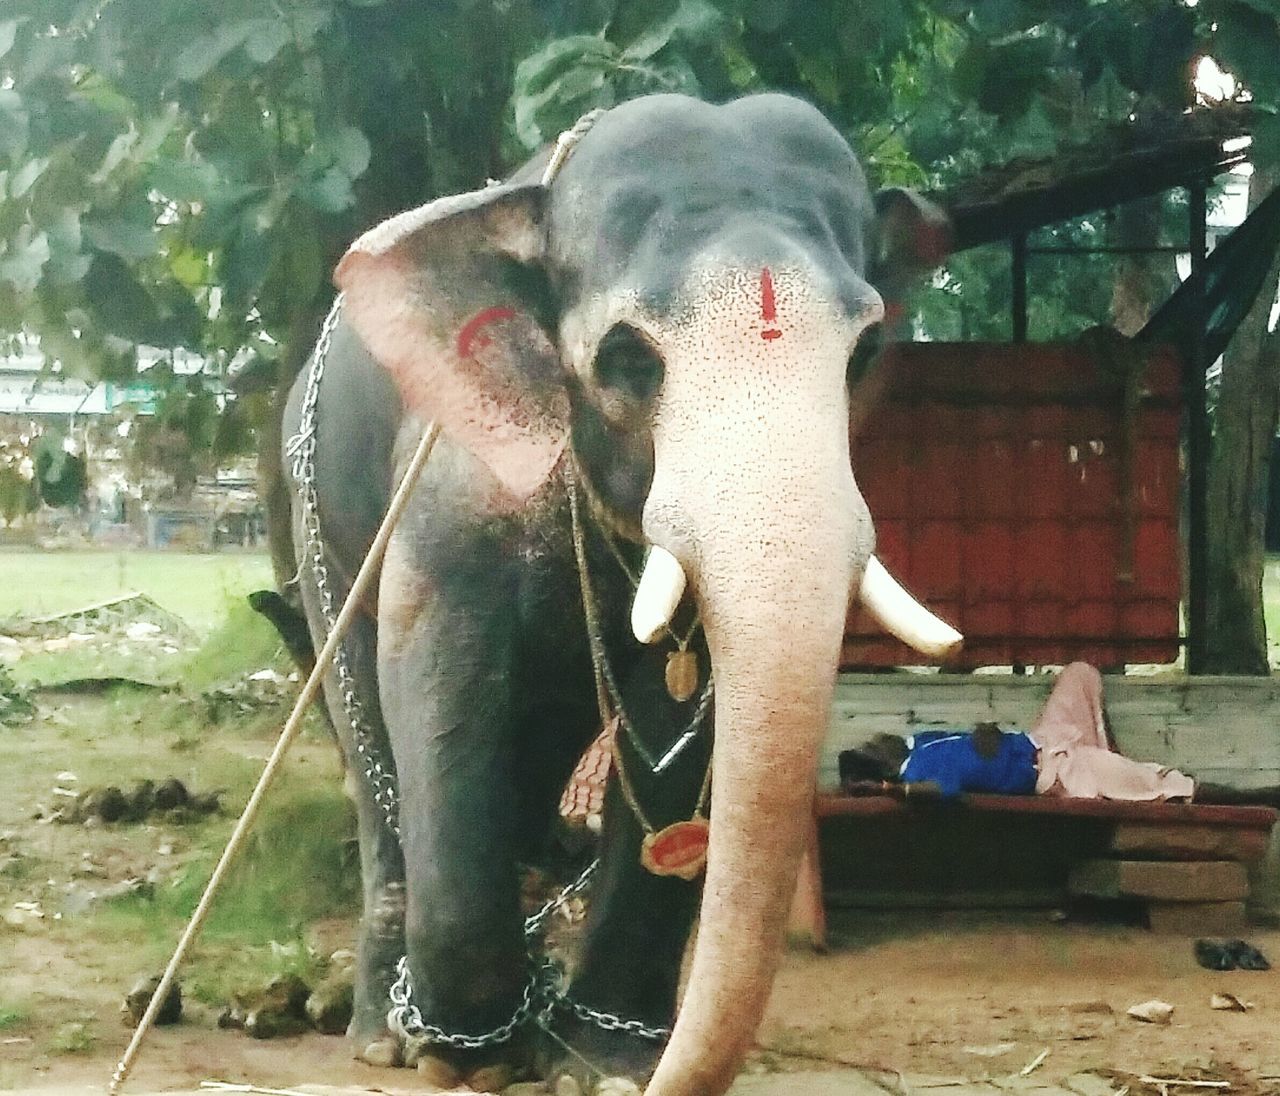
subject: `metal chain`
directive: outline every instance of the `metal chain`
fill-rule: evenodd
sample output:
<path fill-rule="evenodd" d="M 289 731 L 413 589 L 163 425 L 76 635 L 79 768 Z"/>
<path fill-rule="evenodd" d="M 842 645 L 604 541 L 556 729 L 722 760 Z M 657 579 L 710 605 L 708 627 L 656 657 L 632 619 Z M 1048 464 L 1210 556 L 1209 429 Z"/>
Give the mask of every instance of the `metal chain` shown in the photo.
<path fill-rule="evenodd" d="M 309 367 L 301 409 L 298 433 L 291 437 L 286 446 L 286 454 L 293 458 L 292 475 L 299 488 L 306 548 L 326 633 L 332 631 L 336 619 L 334 594 L 325 560 L 320 524 L 315 464 L 318 398 L 326 360 L 341 309 L 343 297 L 339 294 L 324 322 Z M 366 778 L 389 829 L 399 839 L 397 783 L 392 761 L 379 758 L 379 746 L 369 725 L 359 698 L 344 642 L 335 649 L 333 660 L 343 709 L 352 732 L 353 744 Z"/>

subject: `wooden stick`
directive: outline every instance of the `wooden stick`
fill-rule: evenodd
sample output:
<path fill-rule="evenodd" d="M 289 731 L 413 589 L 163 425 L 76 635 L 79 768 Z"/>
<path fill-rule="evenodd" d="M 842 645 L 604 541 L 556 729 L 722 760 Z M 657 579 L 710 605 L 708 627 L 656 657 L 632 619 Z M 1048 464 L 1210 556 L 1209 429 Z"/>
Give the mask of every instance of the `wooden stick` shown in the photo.
<path fill-rule="evenodd" d="M 254 1094 L 254 1096 L 314 1096 L 314 1094 L 295 1089 L 283 1089 L 263 1087 L 250 1084 L 233 1083 L 207 1080 L 201 1082 L 200 1088 L 206 1090 L 224 1092 Z"/>
<path fill-rule="evenodd" d="M 360 608 L 363 596 L 379 569 L 390 536 L 403 513 L 412 490 L 439 436 L 439 425 L 431 423 L 424 434 L 398 486 L 376 535 L 327 638 L 283 728 L 275 747 L 238 821 L 140 1022 L 116 1068 L 108 1088 L 109 1096 L 115 1096 L 127 1078 L 143 1041 L 153 1024 L 174 980 L 176 972 L 204 922 L 212 902 L 229 868 L 242 848 L 250 828 L 255 820 L 266 792 L 273 782 L 288 749 L 301 729 L 305 712 L 317 694 L 335 652 Z"/>

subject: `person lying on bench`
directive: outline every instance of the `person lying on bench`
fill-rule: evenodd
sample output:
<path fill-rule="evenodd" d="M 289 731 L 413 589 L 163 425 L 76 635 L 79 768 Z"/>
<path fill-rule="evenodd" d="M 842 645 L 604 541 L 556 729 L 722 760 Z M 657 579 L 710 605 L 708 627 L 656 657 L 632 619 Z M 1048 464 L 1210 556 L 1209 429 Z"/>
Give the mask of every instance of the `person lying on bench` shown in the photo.
<path fill-rule="evenodd" d="M 1136 761 L 1116 752 L 1104 712 L 1101 674 L 1093 666 L 1078 661 L 1063 668 L 1041 713 L 1029 732 L 1003 731 L 994 723 L 980 723 L 972 730 L 923 731 L 905 739 L 893 734 L 879 734 L 859 749 L 842 751 L 839 758 L 841 782 L 848 794 L 892 794 L 952 798 L 964 792 L 1019 795 L 1040 795 L 1137 801 L 1191 801 L 1202 803 L 1280 806 L 1280 787 L 1243 790 L 1197 781 L 1185 773 L 1153 763 Z"/>

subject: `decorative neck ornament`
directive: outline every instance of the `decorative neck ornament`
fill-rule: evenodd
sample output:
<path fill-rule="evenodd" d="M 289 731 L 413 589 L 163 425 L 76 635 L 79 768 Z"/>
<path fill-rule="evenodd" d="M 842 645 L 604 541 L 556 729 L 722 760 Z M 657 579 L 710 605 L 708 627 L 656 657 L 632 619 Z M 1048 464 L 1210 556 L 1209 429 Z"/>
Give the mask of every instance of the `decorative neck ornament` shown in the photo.
<path fill-rule="evenodd" d="M 655 776 L 664 771 L 701 731 L 714 696 L 713 680 L 709 677 L 690 721 L 662 756 L 655 759 L 631 722 L 605 652 L 598 608 L 589 578 L 576 478 L 576 459 L 571 455 L 564 472 L 570 508 L 572 537 L 596 685 L 597 700 L 602 726 L 612 729 L 612 755 L 624 799 L 645 834 L 640 857 L 645 868 L 656 875 L 674 875 L 689 881 L 704 868 L 710 827 L 705 816 L 712 778 L 709 763 L 692 817 L 656 830 L 640 805 L 623 760 L 623 736 Z M 687 648 L 700 623 L 697 616 L 683 638 L 666 629 L 679 648 L 668 657 L 666 680 L 671 697 L 681 703 L 691 698 L 697 686 L 697 655 Z M 605 542 L 634 588 L 640 580 L 606 532 Z M 672 685 L 673 677 L 688 689 L 681 696 Z M 691 663 L 692 683 L 687 682 Z"/>

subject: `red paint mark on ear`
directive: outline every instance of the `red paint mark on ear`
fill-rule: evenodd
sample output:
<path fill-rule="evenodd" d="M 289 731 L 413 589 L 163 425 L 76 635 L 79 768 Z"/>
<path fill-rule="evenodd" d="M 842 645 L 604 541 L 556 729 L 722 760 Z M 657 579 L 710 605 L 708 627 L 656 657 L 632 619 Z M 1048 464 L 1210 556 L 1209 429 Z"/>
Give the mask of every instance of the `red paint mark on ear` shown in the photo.
<path fill-rule="evenodd" d="M 776 302 L 772 277 L 769 268 L 765 267 L 761 272 L 760 282 L 761 290 L 761 316 L 766 324 L 776 324 Z M 781 337 L 782 331 L 773 326 L 761 331 L 761 337 L 766 340 L 772 340 Z"/>
<path fill-rule="evenodd" d="M 459 332 L 456 343 L 458 356 L 465 360 L 471 358 L 475 352 L 489 345 L 493 339 L 485 331 L 490 325 L 514 317 L 516 313 L 512 308 L 499 306 L 482 310 L 470 319 Z"/>

